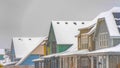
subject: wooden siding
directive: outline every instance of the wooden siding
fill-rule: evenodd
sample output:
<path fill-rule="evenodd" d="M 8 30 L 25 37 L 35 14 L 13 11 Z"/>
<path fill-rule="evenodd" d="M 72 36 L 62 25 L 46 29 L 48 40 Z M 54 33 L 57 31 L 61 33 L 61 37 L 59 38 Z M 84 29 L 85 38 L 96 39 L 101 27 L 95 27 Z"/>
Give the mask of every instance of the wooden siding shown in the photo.
<path fill-rule="evenodd" d="M 50 50 L 47 50 L 48 53 L 47 54 L 52 54 L 52 53 L 56 53 L 56 38 L 55 38 L 54 30 L 52 24 L 51 23 L 50 32 L 49 32 L 48 42 L 47 42 L 47 47 L 49 47 L 50 48 Z M 52 48 L 54 48 L 53 50 Z M 49 52 L 48 51 L 49 51 Z"/>
<path fill-rule="evenodd" d="M 41 56 L 38 55 L 32 54 L 28 56 L 20 65 L 30 65 L 30 66 L 34 65 L 34 62 L 31 60 L 37 59 Z"/>
<path fill-rule="evenodd" d="M 73 45 L 70 44 L 70 45 L 65 44 L 67 45 L 62 44 L 64 45 L 60 44 L 62 45 L 57 45 L 57 53 L 62 52 L 66 50 Z"/>
<path fill-rule="evenodd" d="M 104 18 L 100 18 L 102 19 L 99 19 L 97 25 L 95 35 L 95 45 L 96 45 L 95 49 L 100 49 L 108 47 L 111 47 L 112 45 L 112 44 L 108 30 L 105 19 Z M 107 33 L 106 39 L 108 40 L 107 44 L 108 43 L 106 46 L 102 45 L 100 47 L 100 34 L 102 34 L 103 33 Z M 103 43 L 102 42 L 102 44 L 103 44 Z"/>
<path fill-rule="evenodd" d="M 120 38 L 114 38 L 113 41 L 113 46 L 115 46 L 119 44 L 120 44 Z"/>
<path fill-rule="evenodd" d="M 44 45 L 40 45 L 31 53 L 34 54 L 44 55 Z"/>
<path fill-rule="evenodd" d="M 91 51 L 95 49 L 95 44 L 93 43 L 95 43 L 93 39 L 94 33 L 90 34 L 92 35 L 85 34 L 88 33 L 91 29 L 90 27 L 89 29 L 87 28 L 85 29 L 80 30 L 80 34 L 78 36 L 78 50 L 85 49 L 89 49 Z"/>
<path fill-rule="evenodd" d="M 109 68 L 120 68 L 120 56 L 109 56 Z"/>
<path fill-rule="evenodd" d="M 47 54 L 50 54 L 62 52 L 68 49 L 71 45 L 72 44 L 63 44 L 65 43 L 61 44 L 57 44 L 54 32 L 53 26 L 51 25 L 48 39 L 47 46 Z"/>

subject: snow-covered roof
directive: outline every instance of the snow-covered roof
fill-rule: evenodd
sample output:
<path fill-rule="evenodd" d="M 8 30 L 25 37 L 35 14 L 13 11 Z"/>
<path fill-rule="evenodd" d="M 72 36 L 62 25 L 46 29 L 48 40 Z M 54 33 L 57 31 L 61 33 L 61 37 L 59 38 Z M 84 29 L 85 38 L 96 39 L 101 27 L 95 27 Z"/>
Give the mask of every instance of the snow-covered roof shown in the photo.
<path fill-rule="evenodd" d="M 40 59 L 34 59 L 33 62 L 39 61 L 43 61 L 45 59 L 41 58 L 38 58 Z"/>
<path fill-rule="evenodd" d="M 5 49 L 0 49 L 0 55 L 5 55 Z"/>
<path fill-rule="evenodd" d="M 113 13 L 118 12 L 120 12 L 120 7 L 115 7 L 110 10 L 105 12 L 103 12 L 100 14 L 94 19 L 93 18 L 93 22 L 95 22 L 100 18 L 104 18 L 107 25 L 107 26 L 110 36 L 120 36 L 120 34 L 118 30 L 118 28 L 116 24 L 115 19 L 113 15 Z"/>
<path fill-rule="evenodd" d="M 89 52 L 88 54 L 93 54 L 106 53 L 113 53 L 117 52 L 118 53 L 119 52 L 120 54 L 120 44 L 117 45 L 113 47 L 101 49 Z"/>
<path fill-rule="evenodd" d="M 35 45 L 32 45 L 35 47 L 31 48 L 31 49 L 27 54 L 26 52 L 25 56 L 23 56 L 23 57 L 19 62 L 18 61 L 16 65 L 18 65 L 22 63 L 32 52 L 32 51 L 38 47 L 40 45 L 42 45 L 44 40 L 46 40 L 46 37 L 40 37 L 38 41 Z"/>
<path fill-rule="evenodd" d="M 96 23 L 89 21 L 52 21 L 52 24 L 54 31 L 57 43 L 58 44 L 73 44 L 73 46 L 72 46 L 67 50 L 72 50 L 70 49 L 74 50 L 73 49 L 77 50 L 77 38 L 75 38 L 75 35 L 79 34 L 79 33 L 78 29 L 83 28 L 89 27 L 90 26 Z"/>
<path fill-rule="evenodd" d="M 75 55 L 86 54 L 90 51 L 88 49 L 84 49 L 82 50 L 76 51 L 64 53 L 59 55 L 60 56 L 64 56 Z"/>
<path fill-rule="evenodd" d="M 86 34 L 90 35 L 95 32 L 96 29 L 96 25 L 94 25 L 94 27 L 87 33 Z"/>
<path fill-rule="evenodd" d="M 9 62 L 2 64 L 5 66 L 14 65 L 18 62 Z"/>
<path fill-rule="evenodd" d="M 24 37 L 15 37 L 17 38 L 13 38 L 13 43 L 15 51 L 15 54 L 16 58 L 22 58 L 27 54 L 30 52 L 36 47 L 43 41 L 44 37 L 28 37 L 30 38 Z"/>

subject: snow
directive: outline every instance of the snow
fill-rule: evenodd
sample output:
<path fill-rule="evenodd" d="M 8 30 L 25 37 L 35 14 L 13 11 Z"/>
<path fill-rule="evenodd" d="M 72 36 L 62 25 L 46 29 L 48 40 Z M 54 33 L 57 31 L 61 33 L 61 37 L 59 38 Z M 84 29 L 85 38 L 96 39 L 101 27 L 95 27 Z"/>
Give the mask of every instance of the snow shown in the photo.
<path fill-rule="evenodd" d="M 22 56 L 24 57 L 18 62 L 17 63 L 16 65 L 18 65 L 22 63 L 31 53 L 38 45 L 42 45 L 44 40 L 48 39 L 46 38 L 48 37 L 40 37 L 38 41 L 34 46 L 33 44 L 34 48 L 33 46 L 29 52 L 24 55 L 26 56 Z"/>
<path fill-rule="evenodd" d="M 120 12 L 120 7 L 115 7 L 110 10 L 105 12 L 103 12 L 100 14 L 94 19 L 93 18 L 93 22 L 98 22 L 96 21 L 100 18 L 105 18 L 105 19 L 108 29 L 110 36 L 120 36 L 120 34 L 117 27 L 115 20 L 115 19 L 112 13 L 116 12 Z"/>
<path fill-rule="evenodd" d="M 30 53 L 34 48 L 35 48 L 43 41 L 44 37 L 28 37 L 30 38 L 24 37 L 19 37 L 17 38 L 13 38 L 13 43 L 15 51 L 15 54 L 16 58 L 22 58 L 26 56 L 26 54 Z M 30 39 L 31 39 L 31 40 L 30 41 Z"/>
<path fill-rule="evenodd" d="M 93 28 L 87 33 L 86 34 L 90 35 L 95 32 L 96 28 L 96 23 Z"/>
<path fill-rule="evenodd" d="M 113 52 L 120 52 L 120 44 L 117 45 L 113 47 L 101 49 L 89 52 L 88 54 L 97 53 L 105 53 L 110 52 L 108 53 Z"/>
<path fill-rule="evenodd" d="M 87 49 L 82 49 L 84 50 L 72 51 L 74 52 L 69 52 L 62 54 L 58 55 L 60 56 L 64 56 L 75 55 L 86 54 L 90 51 Z"/>
<path fill-rule="evenodd" d="M 5 49 L 0 49 L 0 55 L 5 55 Z"/>
<path fill-rule="evenodd" d="M 41 58 L 38 58 L 40 59 L 34 59 L 33 62 L 39 61 L 43 61 L 45 59 Z"/>
<path fill-rule="evenodd" d="M 72 46 L 67 50 L 69 51 L 73 50 L 71 51 L 76 51 L 77 49 L 77 38 L 75 38 L 75 35 L 78 35 L 80 31 L 78 31 L 78 29 L 83 28 L 87 28 L 92 25 L 94 24 L 96 24 L 90 21 L 52 21 L 52 24 L 54 31 L 57 43 L 58 44 L 73 44 L 73 46 Z M 77 24 L 74 24 L 75 23 Z"/>
<path fill-rule="evenodd" d="M 5 66 L 12 65 L 13 65 L 17 62 L 8 62 L 3 64 Z"/>

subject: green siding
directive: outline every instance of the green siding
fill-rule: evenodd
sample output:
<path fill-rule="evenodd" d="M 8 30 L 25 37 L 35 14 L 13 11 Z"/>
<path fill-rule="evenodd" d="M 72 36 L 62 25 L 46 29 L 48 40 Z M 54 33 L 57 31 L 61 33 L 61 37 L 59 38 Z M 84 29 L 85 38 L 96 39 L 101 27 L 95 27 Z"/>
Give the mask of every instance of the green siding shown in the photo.
<path fill-rule="evenodd" d="M 48 46 L 47 47 L 51 49 L 47 50 L 48 52 L 46 53 L 51 54 L 52 54 L 52 49 L 53 51 L 52 47 L 53 47 L 53 42 L 56 42 L 56 40 L 53 28 L 52 23 L 51 25 L 49 34 L 48 41 Z M 56 45 L 54 45 L 55 49 L 56 47 Z"/>
<path fill-rule="evenodd" d="M 0 55 L 0 60 L 3 60 L 4 59 L 3 55 Z"/>
<path fill-rule="evenodd" d="M 62 52 L 68 49 L 71 45 L 70 43 L 70 45 L 66 44 L 62 44 L 64 45 L 60 44 L 58 45 L 57 46 L 57 53 Z"/>

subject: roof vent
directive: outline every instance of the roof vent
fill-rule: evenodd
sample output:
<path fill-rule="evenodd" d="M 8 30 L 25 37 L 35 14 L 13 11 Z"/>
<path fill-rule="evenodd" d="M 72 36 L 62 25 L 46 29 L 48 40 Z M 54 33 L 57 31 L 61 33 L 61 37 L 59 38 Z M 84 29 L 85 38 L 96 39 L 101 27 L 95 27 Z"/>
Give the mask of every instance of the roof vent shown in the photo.
<path fill-rule="evenodd" d="M 57 24 L 60 24 L 58 21 Z"/>
<path fill-rule="evenodd" d="M 31 38 L 28 39 L 31 40 Z"/>
<path fill-rule="evenodd" d="M 20 37 L 18 40 L 22 40 Z"/>
<path fill-rule="evenodd" d="M 68 22 L 65 22 L 65 24 L 68 24 Z"/>
<path fill-rule="evenodd" d="M 77 25 L 77 23 L 75 22 L 72 24 Z"/>
<path fill-rule="evenodd" d="M 83 21 L 82 24 L 85 24 Z"/>

